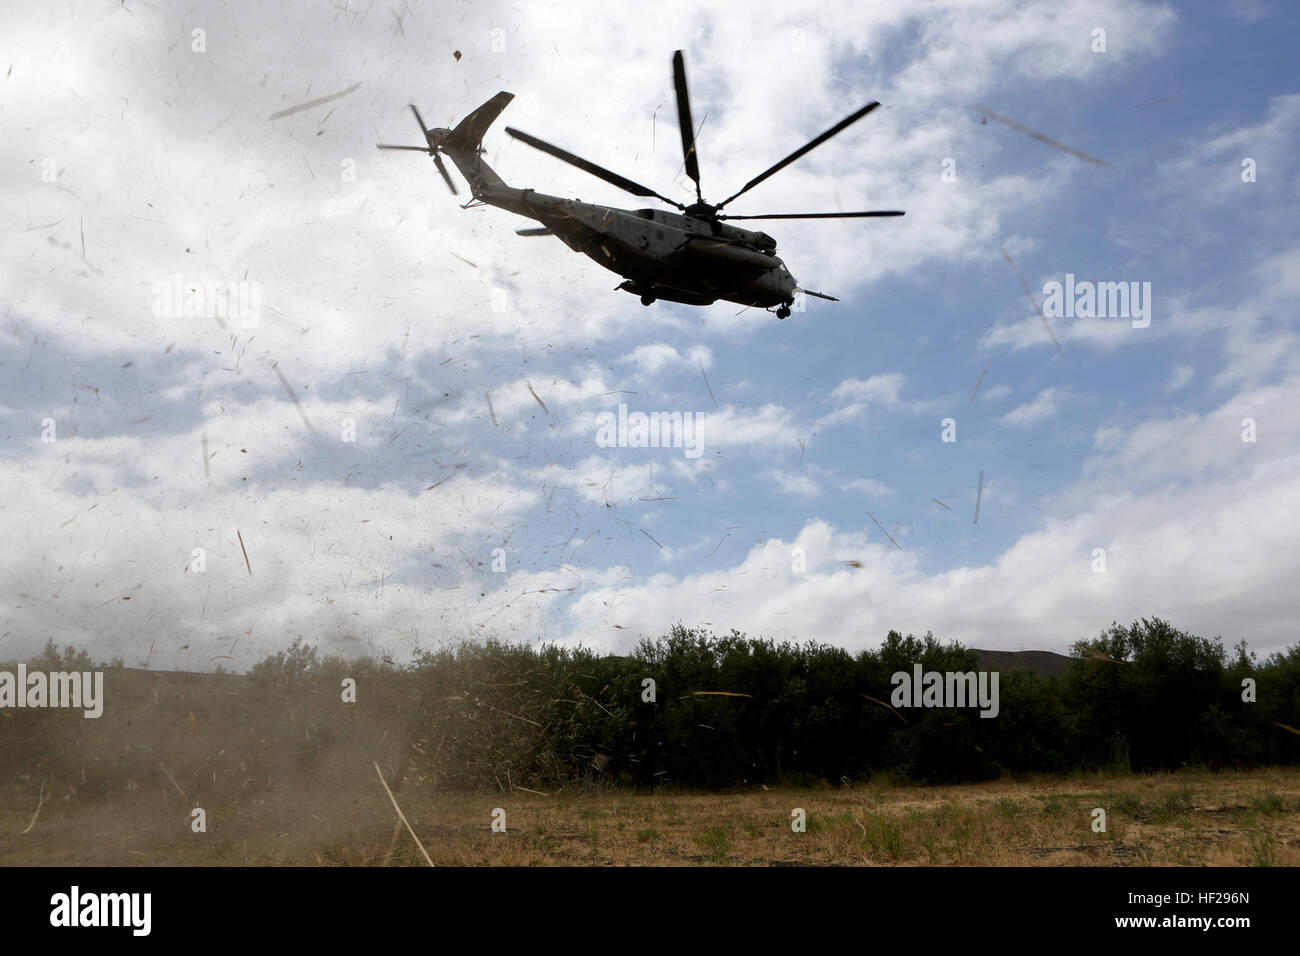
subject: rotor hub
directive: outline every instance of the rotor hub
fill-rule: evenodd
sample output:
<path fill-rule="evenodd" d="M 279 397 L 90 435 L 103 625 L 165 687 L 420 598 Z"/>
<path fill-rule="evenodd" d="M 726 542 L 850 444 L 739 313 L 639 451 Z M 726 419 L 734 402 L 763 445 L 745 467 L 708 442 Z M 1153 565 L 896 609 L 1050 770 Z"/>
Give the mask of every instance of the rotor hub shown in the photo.
<path fill-rule="evenodd" d="M 717 207 L 702 201 L 688 205 L 684 210 L 684 214 L 691 217 L 711 221 L 716 221 L 717 217 Z"/>

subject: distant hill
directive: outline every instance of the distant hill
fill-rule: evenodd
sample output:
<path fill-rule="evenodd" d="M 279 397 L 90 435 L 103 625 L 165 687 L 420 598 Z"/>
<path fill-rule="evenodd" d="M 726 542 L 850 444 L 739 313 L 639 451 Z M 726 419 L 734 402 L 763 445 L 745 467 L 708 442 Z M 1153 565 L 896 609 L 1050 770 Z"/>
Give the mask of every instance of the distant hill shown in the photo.
<path fill-rule="evenodd" d="M 1067 668 L 1072 658 L 1054 652 L 1044 651 L 1008 651 L 975 649 L 979 669 L 991 671 L 1008 671 L 1018 668 L 1027 668 L 1043 676 L 1061 673 Z"/>

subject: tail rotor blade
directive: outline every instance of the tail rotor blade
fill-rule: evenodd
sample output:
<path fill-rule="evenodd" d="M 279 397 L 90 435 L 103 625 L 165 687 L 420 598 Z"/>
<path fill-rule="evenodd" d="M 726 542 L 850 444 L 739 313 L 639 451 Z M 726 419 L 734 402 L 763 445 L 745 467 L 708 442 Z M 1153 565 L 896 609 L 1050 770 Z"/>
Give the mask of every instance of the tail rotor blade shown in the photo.
<path fill-rule="evenodd" d="M 429 136 L 429 130 L 424 122 L 420 113 L 414 104 L 410 104 L 410 108 L 414 115 L 427 141 Z"/>
<path fill-rule="evenodd" d="M 437 169 L 453 195 L 459 195 L 457 190 L 440 156 L 431 149 L 430 151 Z"/>

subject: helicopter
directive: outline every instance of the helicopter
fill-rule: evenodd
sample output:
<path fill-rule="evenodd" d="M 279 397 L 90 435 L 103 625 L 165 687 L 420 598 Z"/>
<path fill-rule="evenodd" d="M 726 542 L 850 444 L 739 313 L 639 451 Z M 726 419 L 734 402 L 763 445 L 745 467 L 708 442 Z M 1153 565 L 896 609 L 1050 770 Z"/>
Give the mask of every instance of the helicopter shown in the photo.
<path fill-rule="evenodd" d="M 427 127 L 417 107 L 409 106 L 424 136 L 426 146 L 377 144 L 379 149 L 416 151 L 428 154 L 453 195 L 460 195 L 441 157 L 448 156 L 469 185 L 472 199 L 461 208 L 488 204 L 536 221 L 540 226 L 516 230 L 523 237 L 553 236 L 626 280 L 615 288 L 635 294 L 647 307 L 659 299 L 702 307 L 723 300 L 751 307 L 775 308 L 778 319 L 789 317 L 797 292 L 836 302 L 836 297 L 801 288 L 776 252 L 776 241 L 766 233 L 730 225 L 728 220 L 866 218 L 903 216 L 905 212 L 894 210 L 737 215 L 722 212 L 725 206 L 876 109 L 880 103 L 869 103 L 748 181 L 740 190 L 715 205 L 704 200 L 683 55 L 679 49 L 671 60 L 685 172 L 694 181 L 696 201 L 686 205 L 527 133 L 507 126 L 507 135 L 578 168 L 633 195 L 659 200 L 679 210 L 625 209 L 566 199 L 507 185 L 483 159 L 482 136 L 515 96 L 502 90 L 465 117 L 454 129 Z"/>

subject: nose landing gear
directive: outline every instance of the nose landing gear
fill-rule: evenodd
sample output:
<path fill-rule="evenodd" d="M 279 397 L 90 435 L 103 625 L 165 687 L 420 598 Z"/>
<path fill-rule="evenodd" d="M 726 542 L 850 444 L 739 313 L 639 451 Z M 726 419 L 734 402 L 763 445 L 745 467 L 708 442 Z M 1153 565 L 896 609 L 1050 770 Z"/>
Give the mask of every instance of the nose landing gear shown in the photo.
<path fill-rule="evenodd" d="M 655 297 L 650 295 L 642 295 L 640 298 L 641 304 L 644 306 L 649 306 L 656 301 Z"/>
<path fill-rule="evenodd" d="M 776 315 L 778 318 L 783 320 L 791 314 L 791 310 L 788 304 L 782 304 L 776 311 Z"/>

